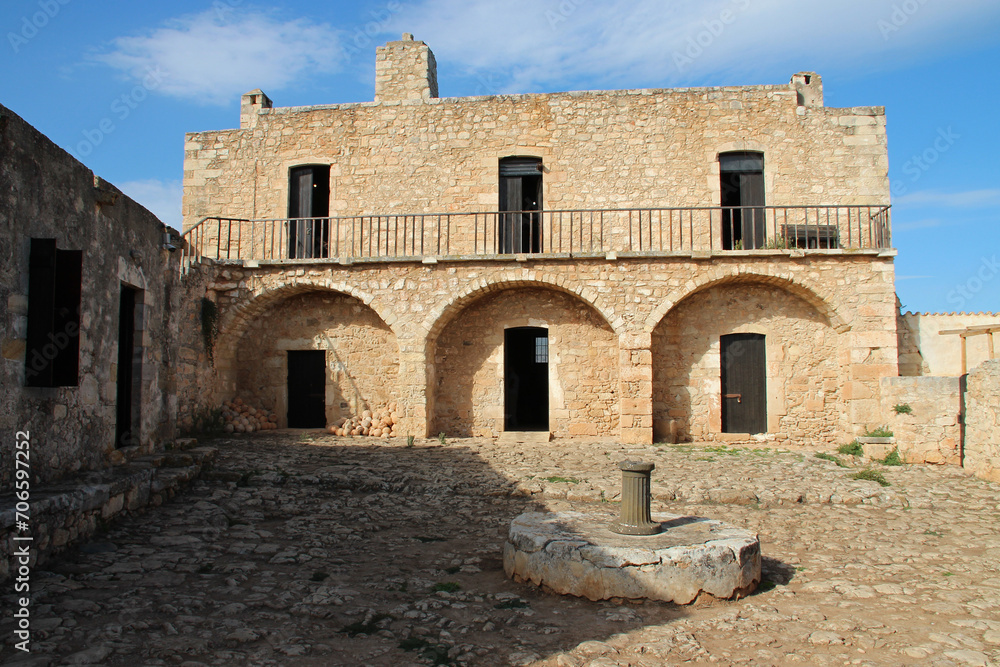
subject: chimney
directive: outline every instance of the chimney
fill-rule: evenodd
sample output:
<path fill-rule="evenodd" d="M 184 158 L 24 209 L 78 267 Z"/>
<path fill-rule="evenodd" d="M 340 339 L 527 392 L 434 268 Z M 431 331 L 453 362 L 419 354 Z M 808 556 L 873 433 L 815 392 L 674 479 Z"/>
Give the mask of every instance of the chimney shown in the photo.
<path fill-rule="evenodd" d="M 256 126 L 260 110 L 272 108 L 272 102 L 261 89 L 256 89 L 241 96 L 241 120 L 240 125 L 241 129 L 252 128 Z"/>
<path fill-rule="evenodd" d="M 821 76 L 814 72 L 800 72 L 793 75 L 790 82 L 790 86 L 797 92 L 797 104 L 800 106 L 814 108 L 820 108 L 824 106 L 822 82 Z"/>
<path fill-rule="evenodd" d="M 403 33 L 401 40 L 389 42 L 384 46 L 376 48 L 376 71 L 375 102 L 429 99 L 438 97 L 436 63 L 433 53 L 423 41 L 415 41 L 411 33 Z"/>

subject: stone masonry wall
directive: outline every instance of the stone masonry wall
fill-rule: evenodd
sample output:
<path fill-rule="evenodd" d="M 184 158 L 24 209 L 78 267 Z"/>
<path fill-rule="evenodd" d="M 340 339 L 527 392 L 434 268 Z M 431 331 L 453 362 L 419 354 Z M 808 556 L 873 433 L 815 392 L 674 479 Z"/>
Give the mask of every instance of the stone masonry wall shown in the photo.
<path fill-rule="evenodd" d="M 141 303 L 137 308 L 135 344 L 142 361 L 139 414 L 133 445 L 148 454 L 173 434 L 172 412 L 168 409 L 169 379 L 166 369 L 171 359 L 167 325 L 170 307 L 168 290 L 178 271 L 175 257 L 163 249 L 164 225 L 145 209 L 116 190 L 5 107 L 0 107 L 0 263 L 0 301 L 5 307 L 0 322 L 3 355 L 0 361 L 0 430 L 9 435 L 0 440 L 0 459 L 10 462 L 17 431 L 30 431 L 32 476 L 36 482 L 50 482 L 75 471 L 101 469 L 122 458 L 115 447 L 119 297 L 123 284 L 141 290 Z M 32 238 L 55 238 L 59 250 L 83 250 L 78 386 L 51 388 L 25 387 L 25 358 L 27 317 L 29 298 L 29 251 Z M 0 493 L 11 488 L 14 465 L 0 469 Z"/>
<path fill-rule="evenodd" d="M 597 433 L 612 432 L 617 417 L 619 437 L 631 442 L 652 441 L 655 368 L 674 363 L 652 339 L 663 318 L 694 328 L 711 318 L 726 322 L 715 332 L 765 323 L 782 337 L 807 335 L 831 355 L 821 363 L 801 342 L 799 350 L 783 339 L 781 353 L 819 371 L 821 377 L 790 383 L 785 390 L 789 411 L 778 424 L 796 442 L 835 437 L 850 441 L 864 425 L 881 421 L 878 378 L 896 374 L 896 334 L 884 326 L 895 313 L 891 253 L 807 253 L 792 258 L 786 250 L 767 253 L 724 253 L 708 258 L 674 256 L 607 259 L 532 259 L 517 262 L 514 257 L 422 263 L 407 261 L 260 263 L 256 268 L 235 263 L 202 263 L 184 281 L 197 295 L 208 294 L 218 303 L 220 328 L 214 362 L 188 362 L 178 369 L 178 388 L 206 381 L 219 398 L 236 395 L 240 347 L 249 328 L 287 300 L 307 292 L 337 292 L 365 303 L 392 332 L 398 347 L 398 374 L 392 394 L 400 406 L 402 433 L 432 434 L 436 419 L 456 414 L 436 387 L 452 381 L 475 396 L 498 388 L 495 370 L 482 369 L 470 385 L 447 366 L 456 363 L 463 374 L 476 357 L 489 358 L 504 326 L 519 326 L 534 318 L 573 333 L 556 332 L 570 345 L 555 349 L 563 364 L 585 365 L 593 354 L 612 353 L 607 376 L 580 375 L 588 393 L 574 398 L 569 375 L 559 375 L 568 411 L 598 397 L 599 412 L 606 416 Z M 751 310 L 705 311 L 683 307 L 689 296 L 715 308 L 722 295 L 737 287 L 752 304 Z M 181 419 L 194 413 L 207 393 L 201 389 L 177 393 Z M 515 297 L 529 288 L 541 292 L 530 316 Z M 598 396 L 606 392 L 593 388 L 618 379 L 617 406 Z M 356 377 L 385 374 L 383 362 L 353 368 Z M 484 297 L 511 289 L 509 306 L 498 307 Z M 596 421 L 582 418 L 558 416 L 568 431 Z M 485 428 L 486 414 L 474 413 L 464 428 Z M 198 356 L 201 343 L 194 334 L 186 354 Z M 478 332 L 473 346 L 464 346 L 470 328 Z M 580 340 L 600 343 L 600 350 L 584 349 Z M 708 362 L 691 354 L 690 363 L 698 369 Z M 464 350 L 456 356 L 442 353 L 460 344 Z M 561 301 L 565 314 L 546 304 Z M 818 408 L 830 419 L 813 419 Z M 493 330 L 486 333 L 484 321 L 493 322 Z M 609 330 L 618 341 L 609 347 Z"/>
<path fill-rule="evenodd" d="M 953 330 L 985 325 L 1000 325 L 1000 313 L 907 313 L 898 315 L 899 348 L 900 352 L 899 365 L 901 376 L 961 376 L 961 341 L 958 335 L 938 335 L 941 330 Z M 972 369 L 989 358 L 988 334 L 967 337 L 967 370 Z M 1000 349 L 1000 336 L 994 335 L 994 349 Z"/>
<path fill-rule="evenodd" d="M 773 205 L 886 204 L 889 200 L 884 110 L 879 107 L 834 108 L 799 106 L 794 85 L 692 89 L 605 91 L 457 98 L 428 98 L 296 108 L 269 108 L 268 104 L 247 105 L 241 129 L 187 134 L 185 147 L 184 222 L 187 229 L 203 217 L 284 218 L 288 212 L 290 167 L 306 164 L 330 164 L 330 215 L 497 211 L 499 197 L 498 159 L 509 155 L 537 156 L 543 159 L 543 205 L 547 210 L 720 205 L 719 152 L 751 149 L 764 152 L 765 201 Z"/>
<path fill-rule="evenodd" d="M 615 435 L 618 431 L 618 340 L 610 326 L 588 305 L 574 296 L 551 290 L 513 288 L 485 296 L 468 307 L 447 324 L 437 340 L 434 362 L 434 427 L 430 430 L 458 436 L 495 436 L 504 431 L 504 328 L 527 326 L 547 328 L 549 341 L 550 430 L 557 436 L 576 435 Z"/>
<path fill-rule="evenodd" d="M 868 424 L 869 429 L 885 425 L 893 432 L 900 457 L 904 462 L 961 465 L 961 400 L 960 377 L 920 377 L 886 377 L 881 379 L 882 420 L 877 423 Z M 894 408 L 898 405 L 909 405 L 911 413 L 897 413 Z"/>
<path fill-rule="evenodd" d="M 966 417 L 966 424 L 964 452 L 965 459 L 963 465 L 978 477 L 1000 483 L 1000 359 L 986 361 L 970 371 L 968 376 L 965 399 Z"/>
<path fill-rule="evenodd" d="M 814 306 L 783 290 L 761 284 L 723 284 L 691 295 L 673 309 L 653 333 L 653 412 L 658 434 L 669 433 L 668 420 L 676 420 L 680 439 L 710 439 L 721 431 L 720 336 L 734 333 L 756 333 L 765 335 L 767 429 L 781 443 L 829 445 L 850 429 L 841 392 L 845 382 L 845 362 L 849 352 L 838 333 Z"/>
<path fill-rule="evenodd" d="M 276 304 L 248 327 L 237 346 L 235 376 L 235 394 L 254 405 L 277 411 L 281 428 L 287 426 L 287 350 L 325 350 L 327 358 L 326 413 L 328 423 L 335 423 L 338 418 L 360 416 L 365 409 L 383 408 L 395 401 L 393 394 L 398 375 L 399 350 L 393 333 L 373 310 L 355 298 L 332 292 L 313 292 L 292 296 Z"/>

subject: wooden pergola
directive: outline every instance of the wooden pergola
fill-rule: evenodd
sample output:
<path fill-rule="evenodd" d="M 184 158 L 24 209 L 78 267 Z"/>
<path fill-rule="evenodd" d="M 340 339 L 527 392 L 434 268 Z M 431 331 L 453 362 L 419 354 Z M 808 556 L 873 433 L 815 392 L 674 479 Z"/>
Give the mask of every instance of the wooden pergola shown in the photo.
<path fill-rule="evenodd" d="M 1000 332 L 1000 324 L 992 324 L 990 325 L 983 325 L 973 326 L 962 329 L 945 330 L 939 331 L 939 335 L 958 335 L 961 339 L 961 355 L 962 375 L 967 374 L 967 346 L 966 339 L 971 336 L 984 335 L 988 335 L 988 352 L 990 361 L 995 359 L 995 355 L 993 335 L 995 333 Z"/>

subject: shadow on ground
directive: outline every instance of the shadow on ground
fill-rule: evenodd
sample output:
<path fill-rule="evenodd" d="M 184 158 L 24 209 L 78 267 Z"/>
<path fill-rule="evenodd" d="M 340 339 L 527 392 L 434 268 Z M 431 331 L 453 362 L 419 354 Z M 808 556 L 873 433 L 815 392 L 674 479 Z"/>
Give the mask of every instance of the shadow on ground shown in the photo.
<path fill-rule="evenodd" d="M 521 512 L 548 508 L 517 491 L 517 483 L 497 473 L 472 447 L 426 443 L 416 446 L 373 444 L 309 433 L 277 433 L 206 442 L 220 448 L 216 466 L 182 496 L 141 516 L 130 518 L 33 573 L 33 654 L 19 657 L 5 644 L 3 659 L 32 658 L 31 664 L 189 664 L 401 665 L 410 664 L 520 665 L 645 625 L 667 623 L 686 614 L 684 607 L 656 602 L 594 602 L 551 594 L 507 579 L 502 571 L 502 547 L 510 520 Z"/>

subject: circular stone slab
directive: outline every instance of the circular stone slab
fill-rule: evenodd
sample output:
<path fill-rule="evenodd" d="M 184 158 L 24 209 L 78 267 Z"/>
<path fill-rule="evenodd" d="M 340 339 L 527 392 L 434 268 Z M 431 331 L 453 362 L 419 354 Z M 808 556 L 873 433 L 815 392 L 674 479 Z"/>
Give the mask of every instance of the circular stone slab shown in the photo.
<path fill-rule="evenodd" d="M 748 595 L 761 580 L 760 542 L 756 534 L 710 519 L 690 516 L 654 515 L 652 520 L 661 522 L 663 531 L 655 535 L 633 536 L 614 533 L 607 527 L 619 517 L 607 511 L 567 512 L 550 513 L 532 512 L 522 514 L 512 521 L 503 556 L 505 573 L 520 582 L 529 581 L 557 592 L 598 600 L 613 598 L 650 599 L 689 604 L 703 591 L 719 599 Z"/>

